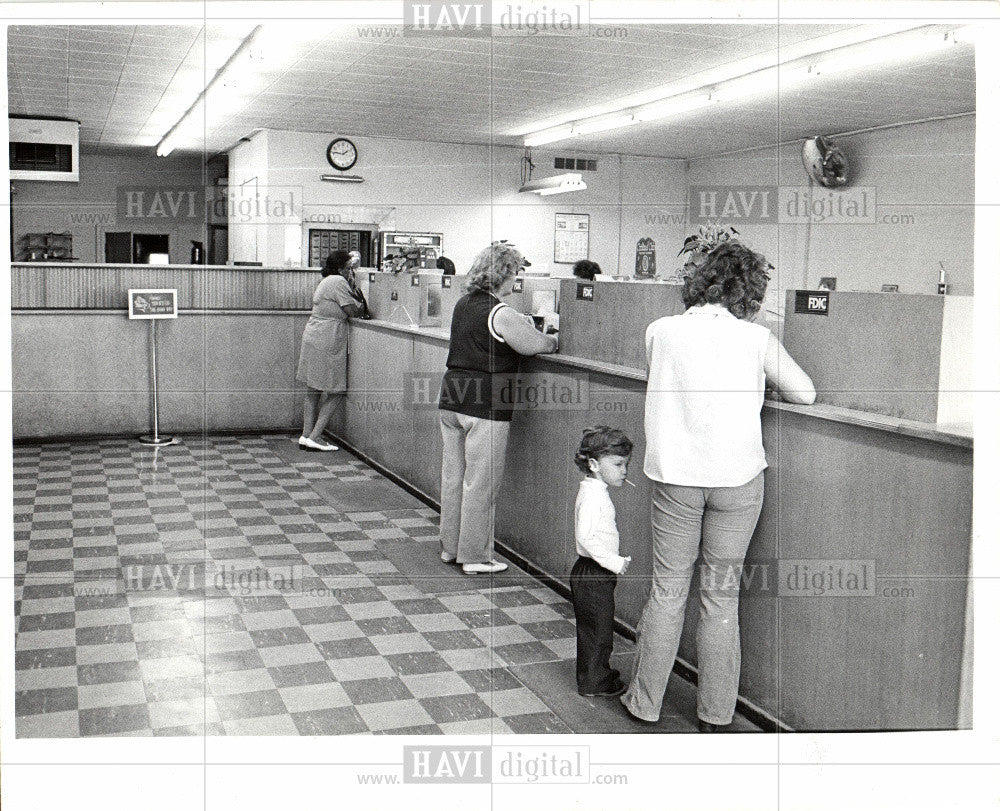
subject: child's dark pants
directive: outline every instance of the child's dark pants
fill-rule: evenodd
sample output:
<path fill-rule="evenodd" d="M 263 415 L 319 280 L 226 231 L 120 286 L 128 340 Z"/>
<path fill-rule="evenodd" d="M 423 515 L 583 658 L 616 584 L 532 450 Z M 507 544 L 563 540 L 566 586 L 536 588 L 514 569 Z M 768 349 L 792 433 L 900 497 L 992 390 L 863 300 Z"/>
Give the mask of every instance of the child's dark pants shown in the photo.
<path fill-rule="evenodd" d="M 620 674 L 609 666 L 613 646 L 614 598 L 617 576 L 588 557 L 580 556 L 569 574 L 576 621 L 577 645 L 577 683 L 579 692 L 587 694 L 604 692 L 615 689 Z"/>

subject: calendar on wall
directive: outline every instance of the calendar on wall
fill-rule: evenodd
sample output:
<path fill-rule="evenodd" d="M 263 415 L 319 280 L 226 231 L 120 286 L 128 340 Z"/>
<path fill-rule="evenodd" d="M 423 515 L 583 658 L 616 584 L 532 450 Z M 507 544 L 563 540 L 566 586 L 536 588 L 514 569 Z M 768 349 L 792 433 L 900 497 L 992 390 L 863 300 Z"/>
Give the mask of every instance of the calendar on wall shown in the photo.
<path fill-rule="evenodd" d="M 589 227 L 590 215 L 584 214 L 556 213 L 555 218 L 554 247 L 554 263 L 574 263 L 580 260 L 589 258 Z"/>

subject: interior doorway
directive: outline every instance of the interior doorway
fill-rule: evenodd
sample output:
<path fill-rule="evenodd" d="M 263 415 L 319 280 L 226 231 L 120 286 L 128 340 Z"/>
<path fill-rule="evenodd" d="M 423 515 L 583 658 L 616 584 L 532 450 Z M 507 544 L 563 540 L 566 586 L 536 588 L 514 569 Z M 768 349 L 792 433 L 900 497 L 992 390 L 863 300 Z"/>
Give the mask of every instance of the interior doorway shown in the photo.
<path fill-rule="evenodd" d="M 115 264 L 166 264 L 169 259 L 169 234 L 138 234 L 131 232 L 105 232 L 105 262 Z"/>

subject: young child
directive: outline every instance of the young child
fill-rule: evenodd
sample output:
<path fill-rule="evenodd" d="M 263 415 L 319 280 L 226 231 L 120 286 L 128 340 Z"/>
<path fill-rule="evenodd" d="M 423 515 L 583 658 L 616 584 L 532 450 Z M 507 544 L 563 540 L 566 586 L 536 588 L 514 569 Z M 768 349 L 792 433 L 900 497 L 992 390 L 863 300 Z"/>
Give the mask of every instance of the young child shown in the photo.
<path fill-rule="evenodd" d="M 575 463 L 586 476 L 581 483 L 575 506 L 575 534 L 578 559 L 571 572 L 570 579 L 577 629 L 577 683 L 579 693 L 584 696 L 618 696 L 627 688 L 610 664 L 613 643 L 614 593 L 618 574 L 624 573 L 632 558 L 620 556 L 615 509 L 607 489 L 624 484 L 633 444 L 622 431 L 604 425 L 584 429 L 581 445 L 575 455 Z"/>

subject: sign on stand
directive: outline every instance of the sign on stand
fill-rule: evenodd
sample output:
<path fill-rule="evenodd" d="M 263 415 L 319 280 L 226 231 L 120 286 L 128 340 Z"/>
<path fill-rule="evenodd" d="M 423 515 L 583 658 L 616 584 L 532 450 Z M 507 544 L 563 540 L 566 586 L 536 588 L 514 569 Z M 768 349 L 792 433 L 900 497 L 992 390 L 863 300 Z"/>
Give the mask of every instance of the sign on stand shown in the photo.
<path fill-rule="evenodd" d="M 151 407 L 152 432 L 139 437 L 139 442 L 144 445 L 161 446 L 173 444 L 174 440 L 172 436 L 159 435 L 158 399 L 157 336 L 157 321 L 163 319 L 178 319 L 177 289 L 128 289 L 128 316 L 130 320 L 147 320 L 149 324 Z"/>
<path fill-rule="evenodd" d="M 178 317 L 177 300 L 177 289 L 130 289 L 128 293 L 129 303 L 129 319 L 152 320 Z"/>

